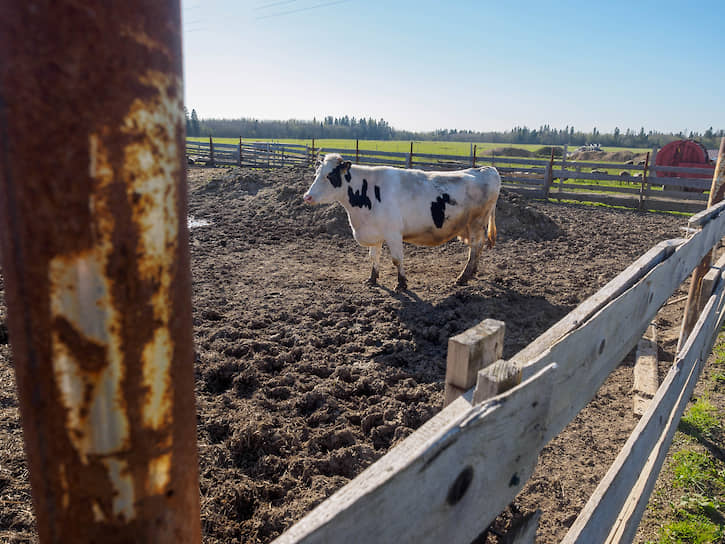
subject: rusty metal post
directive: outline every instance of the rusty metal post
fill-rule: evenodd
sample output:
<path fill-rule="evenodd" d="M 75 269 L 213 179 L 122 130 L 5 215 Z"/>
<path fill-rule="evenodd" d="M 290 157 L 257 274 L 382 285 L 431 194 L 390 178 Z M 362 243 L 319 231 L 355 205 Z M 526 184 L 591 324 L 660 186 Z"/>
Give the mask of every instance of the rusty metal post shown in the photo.
<path fill-rule="evenodd" d="M 242 138 L 240 135 L 239 139 L 238 150 L 237 164 L 240 168 L 242 165 Z"/>
<path fill-rule="evenodd" d="M 359 164 L 359 139 L 356 139 L 356 158 L 355 163 L 358 164 Z"/>
<path fill-rule="evenodd" d="M 209 166 L 213 166 L 212 167 L 216 166 L 215 163 L 214 153 L 213 140 L 212 135 L 209 135 L 209 141 L 210 155 Z"/>
<path fill-rule="evenodd" d="M 407 163 L 407 168 L 412 168 L 413 158 L 413 143 L 411 140 L 410 145 L 410 150 Z"/>
<path fill-rule="evenodd" d="M 475 168 L 476 168 L 477 153 L 477 144 L 474 144 L 473 148 L 473 152 L 472 167 Z"/>
<path fill-rule="evenodd" d="M 200 542 L 200 531 L 187 219 L 180 13 L 179 1 L 98 3 L 85 0 L 49 2 L 3 2 L 0 6 L 0 235 L 11 341 L 38 532 L 41 543 L 116 542 Z"/>
<path fill-rule="evenodd" d="M 703 259 L 693 272 L 688 293 L 688 297 L 678 342 L 677 351 L 679 352 L 680 347 L 684 344 L 697 321 L 698 315 L 697 311 L 701 294 L 702 280 L 712 264 L 712 249 Z M 716 167 L 714 171 L 707 208 L 723 200 L 725 189 L 725 136 L 721 140 Z"/>

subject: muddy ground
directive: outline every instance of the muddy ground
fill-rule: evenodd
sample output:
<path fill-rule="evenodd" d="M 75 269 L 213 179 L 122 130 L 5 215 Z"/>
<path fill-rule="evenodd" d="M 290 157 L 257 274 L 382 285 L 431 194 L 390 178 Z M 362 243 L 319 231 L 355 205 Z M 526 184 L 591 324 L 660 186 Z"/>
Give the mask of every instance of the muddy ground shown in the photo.
<path fill-rule="evenodd" d="M 205 543 L 269 542 L 441 409 L 447 339 L 489 317 L 506 321 L 504 358 L 513 355 L 660 240 L 681 236 L 682 216 L 646 214 L 602 208 L 531 201 L 505 193 L 496 208 L 500 241 L 481 260 L 478 276 L 463 288 L 452 283 L 466 261 L 466 248 L 456 241 L 439 248 L 405 247 L 409 292 L 395 293 L 395 272 L 386 253 L 378 288 L 362 285 L 370 273 L 366 250 L 355 244 L 341 206 L 309 208 L 300 197 L 313 178 L 310 169 L 286 168 L 270 172 L 190 167 L 189 173 L 190 215 L 209 224 L 192 228 L 191 241 L 201 495 L 203 532 Z M 587 408 L 544 450 L 538 471 L 516 501 L 513 512 L 542 508 L 539 542 L 560 541 L 637 422 L 631 411 L 632 363 L 631 356 L 616 370 Z M 0 540 L 12 542 L 36 541 L 7 339 L 0 336 L 0 402 Z M 499 529 L 507 525 L 507 515 L 499 519 Z"/>

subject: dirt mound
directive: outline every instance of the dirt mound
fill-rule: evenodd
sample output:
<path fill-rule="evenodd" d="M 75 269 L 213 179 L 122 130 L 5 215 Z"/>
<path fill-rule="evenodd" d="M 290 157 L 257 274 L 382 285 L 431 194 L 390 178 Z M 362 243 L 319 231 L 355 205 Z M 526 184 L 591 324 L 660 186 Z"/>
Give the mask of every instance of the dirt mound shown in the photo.
<path fill-rule="evenodd" d="M 286 183 L 271 183 L 262 179 L 261 174 L 247 172 L 234 168 L 224 175 L 213 177 L 209 182 L 195 190 L 195 194 L 204 195 L 216 194 L 225 198 L 232 205 L 234 199 L 245 199 L 252 197 L 256 215 L 292 219 L 316 232 L 348 238 L 352 235 L 346 212 L 342 206 L 336 203 L 312 207 L 303 203 L 302 196 L 309 186 L 313 175 L 310 170 L 303 168 L 289 168 L 282 173 Z M 503 189 L 497 203 L 496 218 L 498 233 L 504 239 L 550 240 L 559 236 L 560 229 L 554 220 L 532 206 L 528 199 Z"/>
<path fill-rule="evenodd" d="M 569 153 L 569 159 L 572 160 L 587 161 L 624 163 L 631 160 L 636 163 L 644 159 L 647 153 L 635 153 L 628 151 L 605 152 L 603 151 L 581 151 L 577 152 Z"/>
<path fill-rule="evenodd" d="M 516 157 L 533 157 L 534 153 L 525 149 L 513 147 L 503 147 L 499 148 L 492 149 L 492 153 L 497 156 Z"/>
<path fill-rule="evenodd" d="M 560 236 L 560 228 L 556 221 L 541 211 L 532 206 L 529 200 L 515 193 L 502 189 L 497 203 L 496 216 L 497 229 L 502 239 L 525 239 L 539 241 L 555 239 Z"/>

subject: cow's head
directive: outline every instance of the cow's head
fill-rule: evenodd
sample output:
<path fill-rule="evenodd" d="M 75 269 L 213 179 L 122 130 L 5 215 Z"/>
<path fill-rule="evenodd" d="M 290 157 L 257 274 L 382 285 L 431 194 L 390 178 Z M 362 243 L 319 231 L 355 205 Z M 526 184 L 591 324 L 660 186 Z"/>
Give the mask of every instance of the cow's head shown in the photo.
<path fill-rule="evenodd" d="M 350 174 L 351 162 L 345 160 L 338 154 L 327 154 L 322 162 L 317 169 L 315 179 L 310 187 L 303 197 L 304 201 L 309 204 L 318 204 L 329 203 L 339 199 L 347 193 L 343 187 L 345 181 L 350 181 Z"/>

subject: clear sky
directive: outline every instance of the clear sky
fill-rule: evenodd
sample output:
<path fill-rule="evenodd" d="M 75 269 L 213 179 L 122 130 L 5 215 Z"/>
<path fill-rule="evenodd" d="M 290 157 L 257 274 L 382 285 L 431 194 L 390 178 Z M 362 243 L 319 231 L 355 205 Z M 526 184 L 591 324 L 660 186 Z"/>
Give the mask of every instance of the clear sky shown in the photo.
<path fill-rule="evenodd" d="M 451 129 L 506 130 L 518 125 L 536 128 L 545 123 L 557 129 L 573 125 L 576 130 L 611 132 L 614 127 L 678 132 L 725 128 L 725 2 L 721 0 L 680 1 L 596 0 L 557 1 L 307 0 L 182 0 L 185 104 L 202 118 L 321 119 L 326 115 L 383 118 L 395 128 L 413 130 Z"/>

